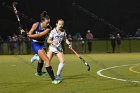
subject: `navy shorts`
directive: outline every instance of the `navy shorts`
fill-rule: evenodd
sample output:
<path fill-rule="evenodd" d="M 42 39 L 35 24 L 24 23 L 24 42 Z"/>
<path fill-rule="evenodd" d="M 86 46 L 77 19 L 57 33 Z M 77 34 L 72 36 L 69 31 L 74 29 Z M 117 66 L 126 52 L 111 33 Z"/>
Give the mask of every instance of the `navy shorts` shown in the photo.
<path fill-rule="evenodd" d="M 45 47 L 44 43 L 41 43 L 32 41 L 32 48 L 35 53 L 38 54 L 38 50 L 42 50 L 44 47 L 45 49 Z"/>

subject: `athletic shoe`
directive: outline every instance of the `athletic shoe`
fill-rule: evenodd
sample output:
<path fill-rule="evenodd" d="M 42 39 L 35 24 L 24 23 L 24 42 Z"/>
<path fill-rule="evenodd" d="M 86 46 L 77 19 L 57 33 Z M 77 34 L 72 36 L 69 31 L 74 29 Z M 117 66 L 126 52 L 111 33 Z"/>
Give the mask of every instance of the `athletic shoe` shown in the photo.
<path fill-rule="evenodd" d="M 52 84 L 58 84 L 62 82 L 61 80 L 56 80 L 56 79 L 52 81 Z"/>
<path fill-rule="evenodd" d="M 45 76 L 49 73 L 46 72 L 37 73 L 39 72 L 37 72 L 36 71 L 35 76 Z"/>
<path fill-rule="evenodd" d="M 39 60 L 39 57 L 36 53 L 31 59 L 31 63 L 36 62 L 34 61 Z"/>
<path fill-rule="evenodd" d="M 56 75 L 55 79 L 57 80 L 61 80 L 62 82 L 62 77 L 60 75 Z"/>

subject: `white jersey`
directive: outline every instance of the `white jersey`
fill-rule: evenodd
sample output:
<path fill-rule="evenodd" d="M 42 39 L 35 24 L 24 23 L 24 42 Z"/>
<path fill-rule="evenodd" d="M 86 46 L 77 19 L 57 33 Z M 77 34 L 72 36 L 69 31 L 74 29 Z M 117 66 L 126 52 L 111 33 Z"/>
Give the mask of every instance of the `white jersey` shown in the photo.
<path fill-rule="evenodd" d="M 57 45 L 53 44 L 50 45 L 49 50 L 50 51 L 54 52 L 55 53 L 62 52 L 63 50 L 61 44 L 62 40 L 66 37 L 66 33 L 64 29 L 62 29 L 62 31 L 58 33 L 56 30 L 56 28 L 54 28 L 50 33 L 49 38 L 50 36 L 53 40 L 54 41 L 58 42 L 58 44 Z"/>
<path fill-rule="evenodd" d="M 50 32 L 49 38 L 50 37 L 54 40 L 52 41 L 56 41 L 60 43 L 61 43 L 64 38 L 66 35 L 66 33 L 64 29 L 62 29 L 62 31 L 58 33 L 55 28 Z"/>

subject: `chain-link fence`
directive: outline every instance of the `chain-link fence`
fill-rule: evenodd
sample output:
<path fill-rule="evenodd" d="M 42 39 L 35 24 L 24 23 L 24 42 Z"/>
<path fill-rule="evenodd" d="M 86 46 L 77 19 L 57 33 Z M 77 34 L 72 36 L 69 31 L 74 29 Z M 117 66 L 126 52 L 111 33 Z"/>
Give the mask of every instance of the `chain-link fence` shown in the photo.
<path fill-rule="evenodd" d="M 112 45 L 112 41 L 109 39 L 95 39 L 90 43 L 92 43 L 91 48 L 92 48 L 90 52 L 89 50 L 88 41 L 84 40 L 80 41 L 76 40 L 78 41 L 71 41 L 72 43 L 73 48 L 79 52 L 80 53 L 112 53 L 113 51 L 113 47 L 114 47 L 115 50 L 114 51 L 116 53 L 125 53 L 140 52 L 140 40 L 138 39 L 122 39 L 120 44 L 116 44 L 118 43 L 116 41 L 114 46 L 113 46 Z M 0 54 L 3 55 L 11 55 L 16 54 L 14 55 L 21 54 L 34 54 L 33 50 L 32 52 L 31 41 L 29 40 L 20 42 L 0 42 Z M 64 53 L 72 53 L 68 48 L 68 46 L 64 43 L 63 45 Z"/>

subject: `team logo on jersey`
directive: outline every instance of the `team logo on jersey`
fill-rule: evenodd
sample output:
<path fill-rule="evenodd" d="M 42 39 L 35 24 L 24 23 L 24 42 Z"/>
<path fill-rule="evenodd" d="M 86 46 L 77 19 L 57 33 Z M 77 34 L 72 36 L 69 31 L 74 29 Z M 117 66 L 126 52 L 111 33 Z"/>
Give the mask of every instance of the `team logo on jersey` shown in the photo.
<path fill-rule="evenodd" d="M 62 36 L 55 36 L 55 39 L 60 42 L 62 41 Z"/>

